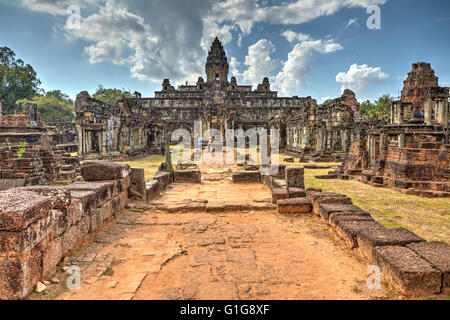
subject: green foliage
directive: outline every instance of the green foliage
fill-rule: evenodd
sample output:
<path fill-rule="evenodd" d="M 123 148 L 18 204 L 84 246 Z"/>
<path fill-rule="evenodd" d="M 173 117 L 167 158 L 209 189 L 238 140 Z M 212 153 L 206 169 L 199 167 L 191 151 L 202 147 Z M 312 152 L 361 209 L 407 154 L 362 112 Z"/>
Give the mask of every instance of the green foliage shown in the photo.
<path fill-rule="evenodd" d="M 96 92 L 94 93 L 93 98 L 104 102 L 111 105 L 115 105 L 122 97 L 123 94 L 126 98 L 132 98 L 132 94 L 128 91 L 116 89 L 107 89 L 105 88 L 101 85 L 100 84 Z"/>
<path fill-rule="evenodd" d="M 27 103 L 32 103 L 37 104 L 37 108 L 39 117 L 48 123 L 63 120 L 70 122 L 74 120 L 73 105 L 73 101 L 65 94 L 64 94 L 59 90 L 55 90 L 53 91 L 49 91 L 42 95 L 37 95 L 30 99 L 25 99 L 17 101 L 17 104 L 23 108 Z"/>
<path fill-rule="evenodd" d="M 19 159 L 23 159 L 23 154 L 26 152 L 27 148 L 27 142 L 22 142 L 20 145 L 20 147 L 17 152 L 17 156 Z"/>
<path fill-rule="evenodd" d="M 372 103 L 368 100 L 362 103 L 360 107 L 360 112 L 362 117 L 366 119 L 371 120 L 379 121 L 386 124 L 389 120 L 392 102 L 392 98 L 389 94 L 385 94 L 377 100 Z"/>
<path fill-rule="evenodd" d="M 37 73 L 35 71 L 29 64 L 25 64 L 23 60 L 15 58 L 15 53 L 7 47 L 0 47 L 0 98 L 2 101 L 3 112 L 7 114 L 12 114 L 17 110 L 16 101 L 23 99 L 30 99 L 36 95 L 39 91 L 40 81 L 37 77 Z"/>

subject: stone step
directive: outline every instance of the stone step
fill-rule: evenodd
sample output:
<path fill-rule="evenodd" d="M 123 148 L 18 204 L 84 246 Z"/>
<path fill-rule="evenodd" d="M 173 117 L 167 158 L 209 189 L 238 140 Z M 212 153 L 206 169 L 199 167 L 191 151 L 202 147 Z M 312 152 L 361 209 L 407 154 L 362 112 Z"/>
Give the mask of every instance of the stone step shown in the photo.
<path fill-rule="evenodd" d="M 311 203 L 306 197 L 304 198 L 300 198 L 288 199 L 280 200 L 277 202 L 278 208 L 278 213 L 297 214 L 306 213 L 310 213 L 311 211 Z"/>

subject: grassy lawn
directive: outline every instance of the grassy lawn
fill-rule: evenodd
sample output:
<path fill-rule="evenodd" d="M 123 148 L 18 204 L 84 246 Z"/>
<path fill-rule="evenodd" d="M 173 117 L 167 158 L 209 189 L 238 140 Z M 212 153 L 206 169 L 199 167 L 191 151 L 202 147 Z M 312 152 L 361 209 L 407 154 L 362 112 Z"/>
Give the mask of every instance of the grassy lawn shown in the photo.
<path fill-rule="evenodd" d="M 345 194 L 353 200 L 354 204 L 371 213 L 373 217 L 385 226 L 391 228 L 403 227 L 408 229 L 429 241 L 439 241 L 450 242 L 450 200 L 443 198 L 434 199 L 424 198 L 417 196 L 406 195 L 387 188 L 377 188 L 352 180 L 347 181 L 338 179 L 330 180 L 318 180 L 313 177 L 317 175 L 327 174 L 331 169 L 305 169 L 305 180 L 306 188 L 320 188 L 325 191 Z M 138 160 L 126 162 L 133 167 L 145 168 L 145 176 L 147 180 L 152 179 L 158 168 L 161 162 L 165 162 L 164 157 L 158 155 L 154 156 L 149 156 Z M 287 163 L 283 160 L 290 156 L 280 155 L 280 164 L 285 164 L 289 166 L 302 166 L 306 163 L 298 163 L 299 159 L 295 157 L 295 163 Z M 317 163 L 321 166 L 338 165 L 338 163 Z M 233 166 L 232 170 L 238 169 Z M 173 161 L 174 165 L 177 161 Z"/>
<path fill-rule="evenodd" d="M 146 181 L 153 179 L 153 178 L 159 167 L 162 162 L 165 162 L 165 157 L 164 157 L 160 155 L 152 155 L 137 160 L 121 162 L 120 163 L 128 164 L 132 167 L 137 168 L 143 168 L 144 170 L 145 177 Z"/>

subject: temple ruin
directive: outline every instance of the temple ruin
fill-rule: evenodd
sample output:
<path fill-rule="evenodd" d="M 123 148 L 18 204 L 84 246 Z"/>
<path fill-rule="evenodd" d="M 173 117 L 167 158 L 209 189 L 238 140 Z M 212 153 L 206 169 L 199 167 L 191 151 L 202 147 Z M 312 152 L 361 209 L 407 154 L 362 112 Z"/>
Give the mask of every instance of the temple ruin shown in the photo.
<path fill-rule="evenodd" d="M 354 123 L 354 109 L 357 102 L 353 103 L 354 95 L 351 91 L 346 91 L 342 99 L 338 99 L 325 106 L 318 106 L 316 101 L 310 97 L 278 97 L 278 92 L 271 90 L 271 86 L 268 78 L 264 78 L 254 91 L 251 86 L 238 84 L 235 77 L 228 79 L 229 67 L 225 50 L 217 37 L 211 46 L 205 66 L 206 82 L 201 76 L 195 85 L 182 85 L 175 89 L 167 78 L 163 82 L 161 91 L 155 92 L 155 98 L 141 98 L 139 92 L 132 98 L 123 98 L 113 107 L 90 97 L 87 92 L 80 93 L 75 103 L 76 122 L 79 133 L 80 154 L 84 159 L 129 157 L 151 153 L 159 153 L 164 140 L 162 126 L 170 131 L 182 128 L 194 132 L 194 121 L 202 121 L 203 132 L 209 129 L 218 129 L 224 137 L 227 129 L 240 129 L 244 130 L 262 128 L 268 130 L 277 126 L 281 129 L 280 144 L 290 151 L 315 155 L 338 153 L 344 153 L 348 151 L 352 139 Z"/>
<path fill-rule="evenodd" d="M 439 87 L 430 64 L 420 62 L 413 64 L 400 99 L 392 102 L 389 125 L 373 127 L 362 134 L 360 139 L 354 141 L 343 168 L 337 176 L 344 179 L 355 178 L 374 186 L 387 186 L 408 194 L 419 195 L 429 197 L 450 197 L 449 118 L 449 87 Z"/>
<path fill-rule="evenodd" d="M 80 162 L 77 156 L 73 156 L 69 153 L 77 150 L 78 144 L 73 130 L 75 125 L 66 123 L 53 124 L 47 125 L 38 117 L 36 104 L 27 104 L 24 111 L 11 115 L 2 115 L 0 106 L 0 190 L 5 190 L 14 187 L 48 184 L 65 181 L 73 181 L 79 174 Z"/>

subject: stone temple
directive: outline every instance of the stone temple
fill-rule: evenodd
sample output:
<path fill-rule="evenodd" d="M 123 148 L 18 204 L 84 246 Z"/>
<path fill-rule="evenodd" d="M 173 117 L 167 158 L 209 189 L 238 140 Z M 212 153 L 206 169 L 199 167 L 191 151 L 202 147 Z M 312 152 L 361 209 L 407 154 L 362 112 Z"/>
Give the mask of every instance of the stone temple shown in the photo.
<path fill-rule="evenodd" d="M 203 131 L 210 129 L 219 129 L 225 137 L 225 130 L 260 128 L 270 129 L 276 127 L 280 129 L 281 146 L 298 153 L 307 153 L 317 157 L 321 155 L 343 154 L 349 150 L 354 126 L 354 112 L 358 107 L 352 103 L 353 92 L 347 90 L 344 97 L 324 106 L 319 106 L 316 101 L 310 97 L 279 97 L 277 92 L 272 90 L 268 77 L 264 78 L 254 91 L 252 86 L 238 84 L 235 77 L 229 78 L 229 68 L 226 53 L 220 41 L 217 37 L 212 44 L 205 66 L 206 78 L 200 77 L 195 85 L 182 85 L 175 89 L 167 78 L 163 82 L 161 91 L 155 92 L 155 98 L 143 98 L 136 92 L 134 98 L 123 98 L 114 107 L 91 98 L 87 92 L 81 92 L 78 96 L 75 104 L 76 122 L 79 133 L 80 155 L 85 159 L 114 158 L 136 156 L 152 153 L 159 153 L 164 139 L 164 129 L 171 131 L 182 128 L 193 132 L 195 121 L 202 121 Z"/>

